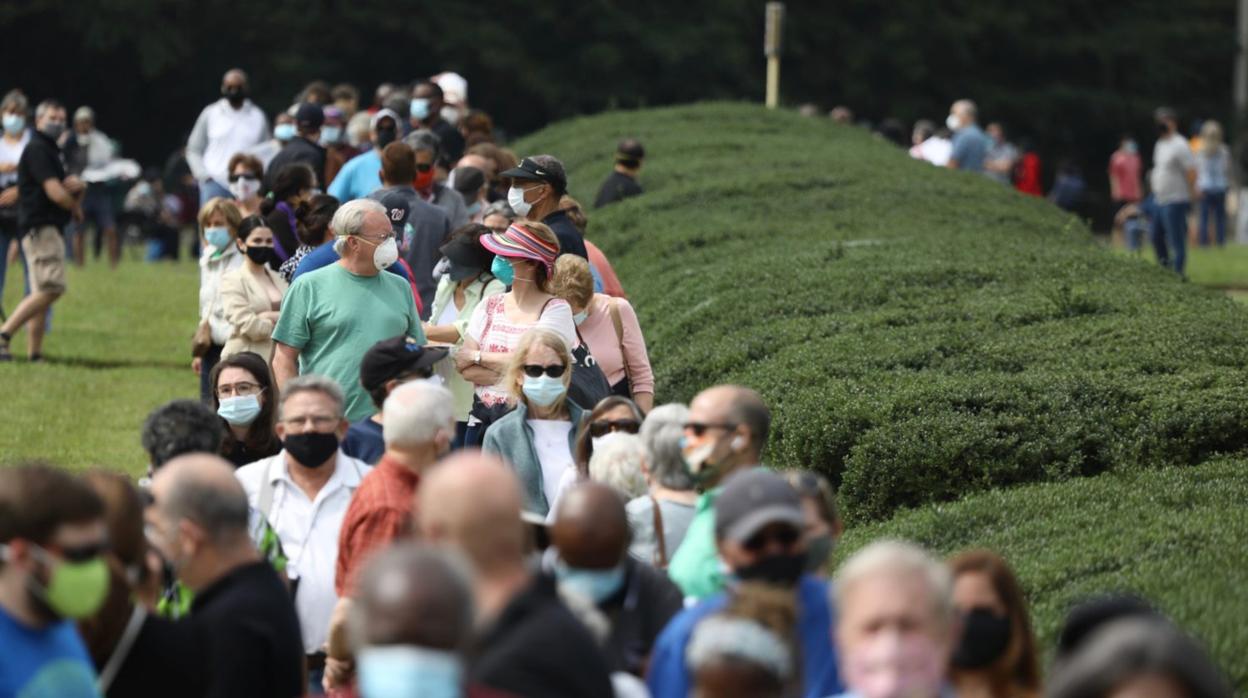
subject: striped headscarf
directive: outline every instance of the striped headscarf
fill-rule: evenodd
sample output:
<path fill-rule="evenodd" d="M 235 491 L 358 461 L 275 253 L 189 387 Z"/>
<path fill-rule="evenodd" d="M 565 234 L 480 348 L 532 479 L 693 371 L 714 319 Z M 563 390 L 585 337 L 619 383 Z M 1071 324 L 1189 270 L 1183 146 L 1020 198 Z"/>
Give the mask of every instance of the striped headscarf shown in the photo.
<path fill-rule="evenodd" d="M 533 233 L 522 223 L 513 223 L 502 233 L 494 233 L 480 237 L 480 244 L 488 250 L 501 257 L 526 259 L 543 263 L 546 267 L 548 276 L 553 276 L 553 263 L 561 252 L 557 241 L 551 243 L 545 241 Z"/>

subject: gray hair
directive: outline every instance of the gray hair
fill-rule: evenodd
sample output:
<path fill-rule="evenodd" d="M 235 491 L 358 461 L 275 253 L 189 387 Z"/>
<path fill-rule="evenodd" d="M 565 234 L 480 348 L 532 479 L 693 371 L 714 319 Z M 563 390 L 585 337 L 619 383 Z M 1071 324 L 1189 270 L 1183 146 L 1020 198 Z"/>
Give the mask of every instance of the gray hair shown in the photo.
<path fill-rule="evenodd" d="M 882 574 L 889 574 L 904 578 L 917 578 L 923 581 L 930 595 L 934 617 L 941 625 L 947 626 L 953 619 L 954 611 L 952 601 L 953 577 L 949 567 L 922 548 L 912 543 L 895 540 L 884 540 L 869 545 L 856 553 L 845 562 L 836 573 L 835 582 L 832 586 L 836 608 L 847 608 L 849 592 L 858 582 Z"/>
<path fill-rule="evenodd" d="M 330 227 L 334 235 L 340 238 L 353 235 L 358 235 L 362 232 L 367 214 L 373 212 L 386 216 L 386 209 L 380 202 L 369 199 L 355 199 L 342 204 L 335 213 L 331 221 Z"/>
<path fill-rule="evenodd" d="M 343 390 L 335 380 L 324 376 L 313 374 L 306 374 L 290 379 L 282 389 L 281 399 L 278 408 L 278 419 L 281 420 L 284 416 L 286 402 L 295 395 L 304 392 L 316 392 L 329 397 L 335 405 L 335 416 L 340 418 L 344 415 L 345 397 Z"/>
<path fill-rule="evenodd" d="M 504 200 L 492 202 L 485 207 L 482 213 L 482 218 L 494 215 L 500 215 L 506 218 L 510 221 L 515 220 L 516 216 L 508 203 Z"/>
<path fill-rule="evenodd" d="M 684 425 L 689 415 L 688 407 L 678 402 L 655 407 L 644 420 L 639 434 L 644 446 L 651 477 L 665 488 L 676 490 L 693 490 L 695 483 L 686 466 L 681 447 Z"/>
<path fill-rule="evenodd" d="M 416 446 L 434 441 L 439 431 L 447 431 L 453 437 L 455 420 L 454 399 L 448 388 L 426 381 L 412 381 L 396 387 L 385 400 L 383 408 L 383 437 L 387 446 Z"/>
<path fill-rule="evenodd" d="M 64 110 L 65 108 L 63 104 L 56 100 L 52 99 L 46 99 L 39 103 L 36 109 L 36 120 L 40 120 L 49 112 L 56 110 Z"/>
<path fill-rule="evenodd" d="M 436 160 L 441 150 L 441 139 L 433 131 L 426 129 L 418 129 L 408 134 L 402 141 L 410 146 L 414 152 L 431 152 Z"/>
<path fill-rule="evenodd" d="M 793 671 L 793 658 L 785 641 L 764 625 L 751 619 L 720 614 L 710 617 L 697 624 L 688 644 L 685 656 L 690 667 L 696 670 L 728 662 L 749 664 L 764 670 L 781 682 L 791 678 Z"/>
<path fill-rule="evenodd" d="M 590 479 L 599 482 L 620 492 L 629 500 L 646 494 L 647 488 L 642 473 L 642 464 L 646 455 L 645 445 L 638 436 L 620 432 L 608 434 L 600 439 L 599 444 L 594 447 L 588 466 Z"/>
<path fill-rule="evenodd" d="M 19 89 L 13 89 L 4 95 L 3 99 L 0 103 L 0 111 L 20 111 L 23 115 L 29 110 L 29 103 L 27 98 L 23 92 Z"/>
<path fill-rule="evenodd" d="M 964 111 L 971 120 L 977 119 L 978 111 L 976 103 L 969 99 L 959 99 L 953 104 L 952 111 Z"/>

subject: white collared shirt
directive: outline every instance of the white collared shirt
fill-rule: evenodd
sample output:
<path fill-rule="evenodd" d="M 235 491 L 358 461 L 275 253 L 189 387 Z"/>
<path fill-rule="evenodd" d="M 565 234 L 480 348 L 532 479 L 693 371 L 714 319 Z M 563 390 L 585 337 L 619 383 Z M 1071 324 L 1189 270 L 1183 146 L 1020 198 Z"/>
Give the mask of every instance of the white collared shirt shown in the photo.
<path fill-rule="evenodd" d="M 276 455 L 242 467 L 235 473 L 247 493 L 251 509 L 257 509 L 265 477 L 274 484 L 272 503 L 267 519 L 280 540 L 288 560 L 287 573 L 291 580 L 298 579 L 295 604 L 301 627 L 305 650 L 309 654 L 322 651 L 333 610 L 338 600 L 334 587 L 339 532 L 353 493 L 372 466 L 338 452 L 334 473 L 312 500 L 290 479 L 284 450 Z"/>

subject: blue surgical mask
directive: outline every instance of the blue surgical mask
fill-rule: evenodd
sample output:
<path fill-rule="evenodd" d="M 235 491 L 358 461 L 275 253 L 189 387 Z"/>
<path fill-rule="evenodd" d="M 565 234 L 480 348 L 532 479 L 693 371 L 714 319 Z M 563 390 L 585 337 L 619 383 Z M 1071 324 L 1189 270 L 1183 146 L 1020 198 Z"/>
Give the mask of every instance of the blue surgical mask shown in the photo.
<path fill-rule="evenodd" d="M 429 99 L 425 98 L 413 98 L 410 103 L 410 116 L 422 121 L 428 117 L 430 112 L 430 108 Z"/>
<path fill-rule="evenodd" d="M 322 145 L 328 145 L 338 143 L 342 135 L 342 128 L 339 126 L 324 126 L 321 131 L 320 141 Z"/>
<path fill-rule="evenodd" d="M 203 233 L 208 244 L 218 249 L 224 249 L 231 243 L 231 237 L 228 228 L 223 226 L 206 227 Z"/>
<path fill-rule="evenodd" d="M 296 134 L 296 129 L 294 124 L 290 123 L 283 123 L 275 126 L 273 132 L 275 138 L 280 141 L 287 141 L 293 138 Z"/>
<path fill-rule="evenodd" d="M 580 326 L 587 318 L 589 313 L 587 309 L 573 315 L 573 318 L 575 325 Z"/>
<path fill-rule="evenodd" d="M 11 135 L 17 135 L 23 131 L 25 127 L 25 119 L 21 114 L 8 113 L 3 115 L 3 128 L 5 132 Z"/>
<path fill-rule="evenodd" d="M 218 415 L 233 426 L 250 426 L 258 416 L 261 410 L 261 406 L 257 395 L 252 394 L 227 398 L 220 400 L 220 405 L 218 409 Z"/>
<path fill-rule="evenodd" d="M 560 560 L 555 567 L 556 577 L 560 585 L 598 604 L 613 596 L 623 587 L 625 579 L 625 568 L 622 564 L 606 570 L 586 569 L 570 567 Z"/>
<path fill-rule="evenodd" d="M 360 694 L 362 698 L 460 698 L 463 694 L 463 663 L 454 653 L 407 645 L 364 647 L 357 655 Z"/>
<path fill-rule="evenodd" d="M 514 269 L 510 261 L 503 257 L 495 256 L 491 266 L 491 274 L 507 286 L 511 286 L 514 280 Z"/>
<path fill-rule="evenodd" d="M 554 404 L 567 392 L 561 378 L 553 378 L 544 374 L 536 378 L 525 375 L 522 388 L 523 393 L 528 400 L 539 407 L 548 407 Z"/>

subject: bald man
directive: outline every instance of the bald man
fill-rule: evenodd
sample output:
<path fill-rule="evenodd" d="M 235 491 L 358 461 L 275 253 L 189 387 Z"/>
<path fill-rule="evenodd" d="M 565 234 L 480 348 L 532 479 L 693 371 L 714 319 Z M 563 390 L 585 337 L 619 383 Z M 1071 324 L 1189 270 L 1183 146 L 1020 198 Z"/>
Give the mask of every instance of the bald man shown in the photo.
<path fill-rule="evenodd" d="M 300 630 L 290 592 L 269 563 L 261 559 L 248 534 L 249 509 L 246 495 L 229 463 L 214 455 L 194 454 L 174 458 L 158 471 L 152 485 L 153 504 L 145 514 L 153 543 L 174 570 L 179 580 L 195 593 L 189 621 L 201 643 L 199 650 L 205 664 L 206 695 L 213 697 L 292 697 L 303 695 L 303 650 Z"/>
<path fill-rule="evenodd" d="M 495 689 L 526 696 L 560 697 L 609 696 L 613 694 L 607 663 L 589 633 L 560 602 L 554 579 L 547 574 L 531 572 L 525 563 L 525 530 L 521 518 L 522 493 L 516 477 L 499 458 L 476 451 L 462 451 L 446 459 L 429 473 L 418 494 L 417 525 L 423 541 L 459 548 L 474 566 L 478 635 L 472 673 L 473 681 Z"/>
<path fill-rule="evenodd" d="M 579 594 L 595 604 L 611 624 L 604 645 L 604 652 L 611 670 L 643 676 L 654 641 L 666 625 L 682 609 L 682 593 L 666 576 L 627 554 L 631 537 L 624 502 L 612 488 L 597 482 L 585 482 L 567 491 L 560 499 L 550 538 L 558 555 L 553 569 L 562 591 Z"/>

